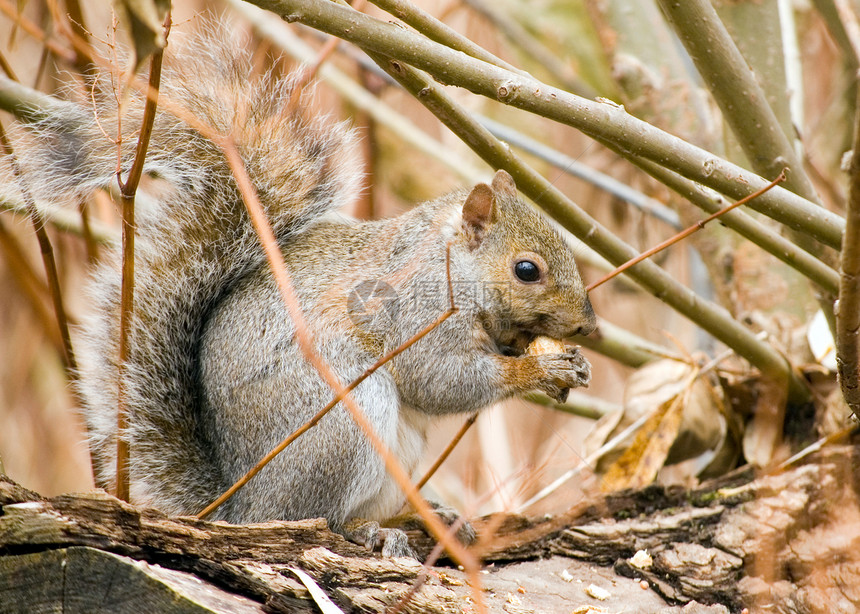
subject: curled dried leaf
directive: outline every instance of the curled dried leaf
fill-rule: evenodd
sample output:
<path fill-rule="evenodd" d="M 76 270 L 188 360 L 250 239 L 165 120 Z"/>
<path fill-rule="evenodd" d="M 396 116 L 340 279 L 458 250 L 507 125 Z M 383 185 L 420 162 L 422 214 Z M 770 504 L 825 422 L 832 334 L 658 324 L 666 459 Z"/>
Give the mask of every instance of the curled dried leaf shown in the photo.
<path fill-rule="evenodd" d="M 733 467 L 740 450 L 737 434 L 729 428 L 723 396 L 719 387 L 708 376 L 700 377 L 695 366 L 672 360 L 654 361 L 629 378 L 625 395 L 624 413 L 603 417 L 592 433 L 598 441 L 589 441 L 585 450 L 590 453 L 635 422 L 649 416 L 636 436 L 630 439 L 619 449 L 601 457 L 597 472 L 605 474 L 602 487 L 606 490 L 643 486 L 653 481 L 664 467 L 696 459 L 678 471 L 712 475 Z"/>

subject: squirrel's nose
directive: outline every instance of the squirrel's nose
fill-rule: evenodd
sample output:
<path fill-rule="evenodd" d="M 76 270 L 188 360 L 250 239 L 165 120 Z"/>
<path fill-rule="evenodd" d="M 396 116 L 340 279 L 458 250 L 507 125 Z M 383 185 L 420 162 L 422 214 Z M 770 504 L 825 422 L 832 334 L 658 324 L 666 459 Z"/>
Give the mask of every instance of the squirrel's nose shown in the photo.
<path fill-rule="evenodd" d="M 594 332 L 597 328 L 596 320 L 590 320 L 586 323 L 584 323 L 573 329 L 571 336 L 587 336 Z"/>
<path fill-rule="evenodd" d="M 597 328 L 597 319 L 594 311 L 589 299 L 586 297 L 582 311 L 583 321 L 574 330 L 573 335 L 579 335 L 586 336 L 594 332 Z"/>

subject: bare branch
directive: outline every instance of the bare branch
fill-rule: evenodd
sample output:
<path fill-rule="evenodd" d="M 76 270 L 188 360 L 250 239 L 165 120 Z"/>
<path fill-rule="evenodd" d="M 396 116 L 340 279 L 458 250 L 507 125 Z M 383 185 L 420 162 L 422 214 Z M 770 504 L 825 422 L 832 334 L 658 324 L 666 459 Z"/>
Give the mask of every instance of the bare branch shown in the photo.
<path fill-rule="evenodd" d="M 141 128 L 135 152 L 135 157 L 127 179 L 124 183 L 118 173 L 117 179 L 121 190 L 122 218 L 122 270 L 119 337 L 119 376 L 118 380 L 117 415 L 116 496 L 124 501 L 129 501 L 129 445 L 124 435 L 128 425 L 128 419 L 126 406 L 125 367 L 129 353 L 129 338 L 134 310 L 134 269 L 135 201 L 136 193 L 141 177 L 157 108 L 157 100 L 160 83 L 163 48 L 152 54 L 150 65 L 149 83 L 143 115 Z M 169 12 L 164 25 L 166 38 L 170 29 Z"/>
<path fill-rule="evenodd" d="M 289 21 L 297 21 L 350 41 L 370 53 L 398 59 L 430 73 L 438 81 L 463 87 L 473 92 L 574 127 L 601 142 L 611 143 L 626 156 L 643 156 L 738 200 L 768 184 L 761 177 L 631 116 L 621 106 L 609 101 L 591 101 L 476 59 L 440 45 L 392 24 L 383 22 L 326 0 L 256 0 L 252 3 L 277 13 Z M 844 222 L 840 217 L 789 191 L 777 188 L 758 200 L 755 209 L 832 247 L 839 248 Z"/>
<path fill-rule="evenodd" d="M 835 294 L 838 290 L 838 274 L 834 269 L 766 226 L 744 211 L 730 211 L 721 216 L 721 223 L 755 244 L 803 275 L 826 291 Z M 648 160 L 639 158 L 630 160 L 638 167 L 706 212 L 715 213 L 723 207 L 726 201 L 722 196 L 710 189 L 681 176 Z"/>
<path fill-rule="evenodd" d="M 839 381 L 845 401 L 856 417 L 860 419 L 860 98 L 859 96 L 854 129 L 853 149 L 848 167 L 850 184 L 847 206 L 847 219 L 845 239 L 841 257 L 841 270 L 838 306 L 836 310 L 836 344 Z"/>
<path fill-rule="evenodd" d="M 640 262 L 679 242 L 699 230 L 703 229 L 706 224 L 731 211 L 737 207 L 746 204 L 770 190 L 785 179 L 785 169 L 768 186 L 742 199 L 723 208 L 704 219 L 685 229 L 675 235 L 629 260 L 599 280 L 590 284 L 587 288 L 589 292 Z"/>
<path fill-rule="evenodd" d="M 488 163 L 497 168 L 504 168 L 513 176 L 520 190 L 546 210 L 564 226 L 617 266 L 638 255 L 634 249 L 619 239 L 579 208 L 543 177 L 515 156 L 508 146 L 500 142 L 436 85 L 415 70 L 398 62 L 389 62 L 375 57 L 386 70 Z M 790 383 L 792 397 L 799 399 L 807 398 L 809 393 L 804 383 L 792 372 L 782 355 L 739 323 L 724 309 L 701 298 L 652 262 L 645 260 L 629 270 L 628 274 L 647 290 L 690 319 L 770 376 Z"/>

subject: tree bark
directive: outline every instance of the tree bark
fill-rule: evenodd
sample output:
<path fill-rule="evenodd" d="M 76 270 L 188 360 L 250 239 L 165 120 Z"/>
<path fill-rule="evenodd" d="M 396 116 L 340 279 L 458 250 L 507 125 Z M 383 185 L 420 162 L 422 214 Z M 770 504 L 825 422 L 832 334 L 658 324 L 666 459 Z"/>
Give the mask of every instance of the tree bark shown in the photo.
<path fill-rule="evenodd" d="M 482 537 L 478 547 L 486 566 L 481 576 L 482 592 L 490 612 L 600 611 L 713 613 L 765 608 L 770 612 L 854 612 L 860 603 L 860 510 L 856 491 L 860 448 L 844 446 L 826 449 L 805 464 L 777 473 L 755 476 L 751 470 L 740 471 L 693 489 L 656 486 L 604 496 L 556 516 L 533 519 L 511 514 L 495 514 L 473 522 Z M 468 612 L 474 591 L 461 571 L 440 564 L 426 571 L 416 560 L 383 558 L 332 533 L 321 519 L 239 526 L 165 515 L 154 509 L 134 507 L 101 492 L 44 498 L 0 477 L 0 612 L 316 612 L 317 588 L 345 612 L 385 612 L 418 585 L 402 612 Z M 418 553 L 425 557 L 435 544 L 416 525 L 404 524 Z M 638 550 L 647 550 L 654 562 L 642 569 L 630 561 Z"/>

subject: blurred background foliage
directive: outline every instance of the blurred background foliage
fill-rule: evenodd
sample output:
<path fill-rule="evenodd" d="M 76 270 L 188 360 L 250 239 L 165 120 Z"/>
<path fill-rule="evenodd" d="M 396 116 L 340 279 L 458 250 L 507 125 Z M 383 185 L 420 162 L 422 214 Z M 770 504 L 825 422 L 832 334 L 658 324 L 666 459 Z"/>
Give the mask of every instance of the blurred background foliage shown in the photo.
<path fill-rule="evenodd" d="M 812 401 L 790 404 L 752 368 L 692 322 L 621 276 L 591 293 L 604 332 L 621 345 L 613 352 L 585 349 L 594 369 L 590 389 L 573 393 L 565 407 L 552 407 L 543 399 L 512 400 L 485 411 L 428 487 L 438 496 L 470 513 L 504 510 L 557 511 L 578 502 L 590 489 L 644 485 L 654 479 L 685 483 L 753 461 L 763 465 L 782 461 L 821 437 L 843 432 L 850 423 L 833 376 L 832 341 L 826 324 L 811 328 L 822 295 L 799 273 L 718 222 L 654 257 L 654 261 L 701 297 L 719 304 L 783 355 L 812 384 Z M 635 116 L 746 168 L 753 169 L 688 53 L 654 1 L 592 0 L 421 0 L 420 7 L 498 57 L 548 83 L 586 97 L 609 99 Z M 758 80 L 779 122 L 827 210 L 844 216 L 848 180 L 839 163 L 851 144 L 858 69 L 858 0 L 718 0 L 713 5 Z M 92 488 L 85 438 L 60 357 L 60 341 L 32 227 L 24 216 L 0 211 L 0 450 L 4 470 L 17 481 L 46 495 Z M 343 42 L 320 70 L 308 113 L 326 113 L 350 121 L 362 135 L 356 163 L 365 169 L 366 182 L 350 213 L 367 218 L 394 215 L 418 202 L 490 176 L 491 169 L 411 96 L 385 78 L 357 48 Z M 482 119 L 567 197 L 637 250 L 644 251 L 705 216 L 701 210 L 623 158 L 574 129 L 453 87 L 451 97 Z M 86 98 L 79 60 L 54 52 L 13 16 L 19 12 L 63 49 L 70 49 L 68 31 L 82 32 L 101 53 L 112 36 L 111 6 L 105 1 L 33 1 L 14 4 L 0 0 L 0 51 L 5 65 L 23 84 L 64 97 Z M 252 21 L 260 15 L 237 3 L 177 2 L 173 9 L 172 43 L 197 26 L 207 11 L 225 12 L 255 47 L 260 66 L 289 71 L 317 54 L 327 36 L 267 15 L 268 24 L 293 42 L 288 50 Z M 99 249 L 54 223 L 47 228 L 58 260 L 61 286 L 74 324 L 87 309 L 86 270 Z M 104 193 L 85 206 L 94 227 L 117 237 L 118 211 Z M 573 237 L 587 284 L 598 279 L 612 266 Z M 464 420 L 457 416 L 433 429 L 427 467 Z M 751 212 L 757 224 L 781 233 L 778 223 Z M 361 10 L 386 21 L 394 18 L 370 4 Z M 638 438 L 622 437 L 631 425 L 644 429 Z M 72 227 L 81 226 L 76 212 L 66 212 Z M 824 253 L 820 259 L 835 266 L 835 253 Z M 127 45 L 127 34 L 119 29 L 118 44 Z"/>

